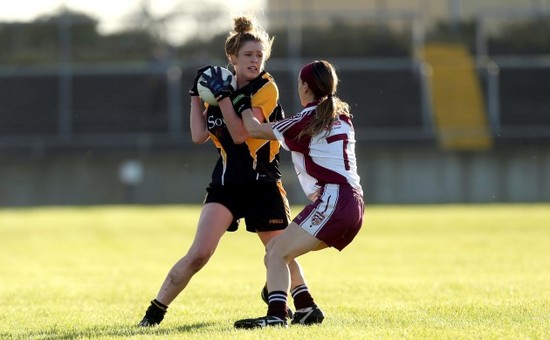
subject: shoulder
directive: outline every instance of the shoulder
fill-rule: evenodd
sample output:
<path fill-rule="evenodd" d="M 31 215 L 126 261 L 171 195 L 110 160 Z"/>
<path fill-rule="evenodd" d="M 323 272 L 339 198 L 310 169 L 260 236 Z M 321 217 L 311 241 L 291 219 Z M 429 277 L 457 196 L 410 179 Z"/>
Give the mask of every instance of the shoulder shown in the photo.
<path fill-rule="evenodd" d="M 258 89 L 256 93 L 262 96 L 278 99 L 279 95 L 279 91 L 278 88 L 274 82 L 266 82 L 262 87 Z"/>
<path fill-rule="evenodd" d="M 237 90 L 236 92 L 241 93 L 245 93 L 252 97 L 261 92 L 265 94 L 266 93 L 271 96 L 275 95 L 278 96 L 278 88 L 275 82 L 269 73 L 263 71 L 259 76 L 243 87 Z"/>
<path fill-rule="evenodd" d="M 257 79 L 256 92 L 261 90 L 264 91 L 275 93 L 278 95 L 278 87 L 273 77 L 268 72 L 264 71 L 263 71 Z"/>
<path fill-rule="evenodd" d="M 339 114 L 338 117 L 339 120 L 345 123 L 350 126 L 353 126 L 352 120 L 352 116 L 349 114 Z"/>
<path fill-rule="evenodd" d="M 311 121 L 315 119 L 315 110 L 306 108 L 300 112 L 291 117 L 289 117 L 275 123 L 275 126 L 279 131 L 284 132 L 294 129 L 294 131 L 300 131 L 306 129 L 311 123 Z"/>
<path fill-rule="evenodd" d="M 252 98 L 253 102 L 257 104 L 270 103 L 270 105 L 274 105 L 278 101 L 279 97 L 279 91 L 277 86 L 275 82 L 270 74 L 264 71 L 259 76 L 253 83 Z"/>
<path fill-rule="evenodd" d="M 262 73 L 260 75 L 261 78 L 267 81 L 275 86 L 276 86 L 276 83 L 274 78 L 270 73 L 266 71 L 262 71 Z"/>

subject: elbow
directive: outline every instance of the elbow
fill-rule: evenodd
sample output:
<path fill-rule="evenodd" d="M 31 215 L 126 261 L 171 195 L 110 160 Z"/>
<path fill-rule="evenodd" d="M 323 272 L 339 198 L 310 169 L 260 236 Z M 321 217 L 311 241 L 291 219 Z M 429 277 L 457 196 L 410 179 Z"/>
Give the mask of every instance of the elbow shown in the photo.
<path fill-rule="evenodd" d="M 191 139 L 194 144 L 204 144 L 208 139 L 208 135 L 204 136 L 203 135 L 199 136 L 195 135 L 193 135 L 192 134 Z"/>
<path fill-rule="evenodd" d="M 232 140 L 235 144 L 242 144 L 246 142 L 251 136 L 246 130 L 244 130 L 238 133 L 233 133 L 231 134 Z"/>
<path fill-rule="evenodd" d="M 260 130 L 256 128 L 252 128 L 248 131 L 249 133 L 249 137 L 257 139 L 260 139 L 264 137 Z"/>
<path fill-rule="evenodd" d="M 247 122 L 245 121 L 245 128 L 247 132 L 247 138 L 258 138 L 258 129 L 256 125 L 250 123 L 246 124 Z"/>
<path fill-rule="evenodd" d="M 247 139 L 247 137 L 240 136 L 238 137 L 233 137 L 232 139 L 235 144 L 240 145 L 238 144 L 243 144 Z"/>

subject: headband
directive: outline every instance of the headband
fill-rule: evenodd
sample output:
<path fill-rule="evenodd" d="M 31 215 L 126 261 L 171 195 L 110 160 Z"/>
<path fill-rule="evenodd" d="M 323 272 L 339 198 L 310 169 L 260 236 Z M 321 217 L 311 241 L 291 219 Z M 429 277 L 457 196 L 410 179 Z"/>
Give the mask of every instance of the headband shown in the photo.
<path fill-rule="evenodd" d="M 314 95 L 318 98 L 324 97 L 323 96 L 322 91 L 318 88 L 316 84 L 314 71 L 313 68 L 313 64 L 315 63 L 310 63 L 306 65 L 305 65 L 300 72 L 300 77 L 302 81 L 307 83 L 309 88 L 311 89 Z"/>

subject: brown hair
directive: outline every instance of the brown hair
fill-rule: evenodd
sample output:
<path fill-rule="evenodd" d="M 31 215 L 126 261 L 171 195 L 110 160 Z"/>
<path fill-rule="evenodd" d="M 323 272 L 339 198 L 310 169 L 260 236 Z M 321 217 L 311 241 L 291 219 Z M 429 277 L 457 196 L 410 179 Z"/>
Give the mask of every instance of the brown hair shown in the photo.
<path fill-rule="evenodd" d="M 329 133 L 332 127 L 332 123 L 338 115 L 342 115 L 351 116 L 349 105 L 336 96 L 339 79 L 335 69 L 328 61 L 322 60 L 315 60 L 315 61 L 303 67 L 300 73 L 301 80 L 307 83 L 310 88 L 319 102 L 316 108 L 316 119 L 305 129 L 300 132 L 298 139 L 305 135 L 313 136 L 318 134 L 325 130 Z"/>
<path fill-rule="evenodd" d="M 243 17 L 237 17 L 233 19 L 234 23 L 233 31 L 230 32 L 225 43 L 225 53 L 227 57 L 236 56 L 239 50 L 245 42 L 254 41 L 263 43 L 265 51 L 264 60 L 268 59 L 270 55 L 274 37 L 269 37 L 268 33 L 263 28 L 263 27 L 256 23 L 250 18 L 242 16 Z"/>

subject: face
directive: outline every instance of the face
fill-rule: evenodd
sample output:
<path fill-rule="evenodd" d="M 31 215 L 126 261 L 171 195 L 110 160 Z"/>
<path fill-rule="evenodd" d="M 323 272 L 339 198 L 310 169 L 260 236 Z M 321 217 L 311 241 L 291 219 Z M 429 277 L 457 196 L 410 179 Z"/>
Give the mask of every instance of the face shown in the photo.
<path fill-rule="evenodd" d="M 263 43 L 255 41 L 248 41 L 242 45 L 236 56 L 231 56 L 231 62 L 235 69 L 239 88 L 257 77 L 264 68 L 265 58 Z"/>
<path fill-rule="evenodd" d="M 297 88 L 300 101 L 302 106 L 305 106 L 307 103 L 308 102 L 304 103 L 305 98 L 303 97 L 305 96 L 304 92 L 304 88 L 306 85 L 301 79 L 300 74 L 297 78 Z"/>
<path fill-rule="evenodd" d="M 298 93 L 300 100 L 302 106 L 306 106 L 306 105 L 314 100 L 314 98 L 309 90 L 307 83 L 303 82 L 299 74 L 297 81 L 297 85 Z"/>

